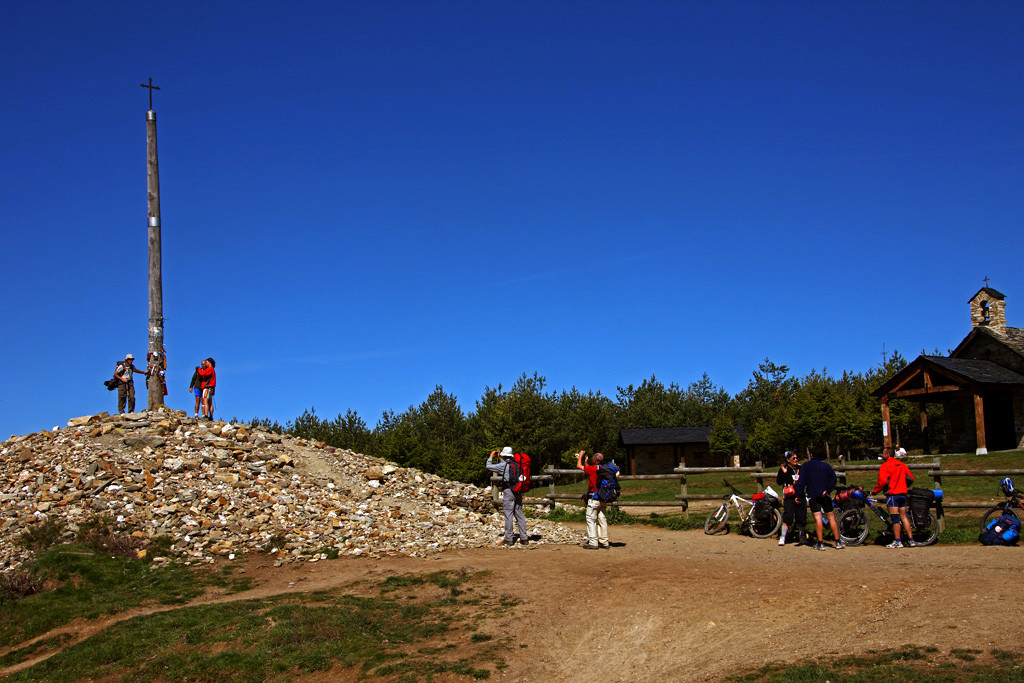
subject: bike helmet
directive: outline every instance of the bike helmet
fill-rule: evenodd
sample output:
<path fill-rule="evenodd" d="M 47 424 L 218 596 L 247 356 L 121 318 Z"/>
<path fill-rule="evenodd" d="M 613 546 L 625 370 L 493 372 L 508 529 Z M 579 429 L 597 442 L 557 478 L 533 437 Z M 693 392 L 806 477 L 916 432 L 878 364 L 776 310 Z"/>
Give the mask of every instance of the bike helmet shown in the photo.
<path fill-rule="evenodd" d="M 1012 495 L 1015 490 L 1014 484 L 1011 479 L 1007 477 L 1008 478 L 1003 478 L 1000 482 L 1000 488 L 1004 494 L 1008 496 Z"/>

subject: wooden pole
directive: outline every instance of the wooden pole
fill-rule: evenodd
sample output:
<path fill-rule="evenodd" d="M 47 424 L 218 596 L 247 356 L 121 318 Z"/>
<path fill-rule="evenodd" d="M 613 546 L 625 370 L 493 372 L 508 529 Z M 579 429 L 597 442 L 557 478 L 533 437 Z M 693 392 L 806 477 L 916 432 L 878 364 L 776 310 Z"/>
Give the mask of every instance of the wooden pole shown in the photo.
<path fill-rule="evenodd" d="M 984 414 L 983 399 L 980 390 L 976 389 L 974 393 L 974 401 L 976 428 L 977 447 L 976 452 L 977 455 L 987 454 Z"/>
<path fill-rule="evenodd" d="M 148 273 L 149 315 L 149 338 L 147 359 L 148 365 L 148 397 L 147 406 L 150 411 L 156 410 L 164 401 L 165 362 L 164 355 L 164 321 L 162 313 L 162 279 L 160 205 L 158 159 L 157 148 L 156 115 L 152 107 L 152 90 L 158 88 L 152 85 L 150 78 L 150 84 L 142 86 L 150 88 L 150 108 L 146 114 L 147 138 L 148 251 L 149 255 Z"/>
<path fill-rule="evenodd" d="M 930 454 L 930 447 L 929 438 L 930 434 L 927 411 L 927 404 L 924 402 L 920 402 L 919 405 L 920 417 L 920 421 L 922 440 L 923 454 Z"/>
<path fill-rule="evenodd" d="M 888 447 L 892 447 L 892 427 L 890 418 L 890 414 L 888 402 L 888 397 L 881 397 L 881 404 L 883 427 L 884 446 Z"/>

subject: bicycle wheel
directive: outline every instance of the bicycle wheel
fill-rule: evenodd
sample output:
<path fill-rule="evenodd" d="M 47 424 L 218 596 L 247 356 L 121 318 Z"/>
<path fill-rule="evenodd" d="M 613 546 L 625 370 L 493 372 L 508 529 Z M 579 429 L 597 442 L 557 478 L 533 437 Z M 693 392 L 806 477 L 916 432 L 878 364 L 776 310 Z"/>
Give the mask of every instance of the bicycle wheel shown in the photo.
<path fill-rule="evenodd" d="M 991 520 L 1003 516 L 1008 516 L 1019 520 L 1018 516 L 1007 504 L 1002 504 L 989 509 L 983 516 L 980 525 L 980 530 L 984 531 Z"/>
<path fill-rule="evenodd" d="M 936 516 L 930 511 L 928 513 L 928 519 L 926 524 L 918 524 L 911 514 L 911 524 L 913 532 L 913 539 L 916 545 L 931 545 L 935 543 L 939 532 Z"/>
<path fill-rule="evenodd" d="M 727 529 L 727 522 L 729 514 L 728 504 L 724 503 L 709 515 L 706 520 L 704 526 L 704 530 L 706 534 L 714 534 Z"/>
<path fill-rule="evenodd" d="M 862 508 L 851 508 L 841 513 L 837 522 L 841 538 L 844 543 L 849 546 L 854 546 L 862 544 L 866 539 L 869 533 L 869 523 L 867 513 Z"/>
<path fill-rule="evenodd" d="M 757 538 L 767 538 L 776 534 L 781 525 L 781 516 L 778 510 L 773 507 L 770 515 L 767 519 L 760 521 L 756 520 L 752 513 L 749 524 L 749 530 L 752 537 Z"/>

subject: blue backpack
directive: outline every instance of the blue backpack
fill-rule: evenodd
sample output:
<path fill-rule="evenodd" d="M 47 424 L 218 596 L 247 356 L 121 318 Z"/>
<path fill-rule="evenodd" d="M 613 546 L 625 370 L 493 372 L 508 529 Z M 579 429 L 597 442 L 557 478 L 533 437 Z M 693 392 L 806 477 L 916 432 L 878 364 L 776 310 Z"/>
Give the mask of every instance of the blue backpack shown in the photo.
<path fill-rule="evenodd" d="M 620 488 L 616 474 L 618 467 L 613 464 L 605 464 L 598 467 L 596 483 L 597 487 L 593 495 L 594 499 L 606 503 L 611 503 L 616 501 L 620 494 Z"/>
<path fill-rule="evenodd" d="M 979 536 L 979 541 L 984 545 L 1011 545 L 1016 543 L 1020 534 L 1020 522 L 1017 518 L 1008 516 L 1002 516 L 992 520 L 987 524 L 985 529 Z"/>

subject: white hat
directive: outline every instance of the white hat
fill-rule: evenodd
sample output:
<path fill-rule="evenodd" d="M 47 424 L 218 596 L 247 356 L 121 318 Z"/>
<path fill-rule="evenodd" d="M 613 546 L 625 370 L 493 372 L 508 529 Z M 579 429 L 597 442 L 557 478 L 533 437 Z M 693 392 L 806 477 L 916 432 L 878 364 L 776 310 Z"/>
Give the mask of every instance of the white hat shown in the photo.
<path fill-rule="evenodd" d="M 514 456 L 513 452 L 511 447 L 505 446 L 502 450 L 500 454 L 500 458 L 513 458 Z"/>
<path fill-rule="evenodd" d="M 134 360 L 134 355 L 130 353 L 127 353 L 125 357 L 126 360 Z"/>

